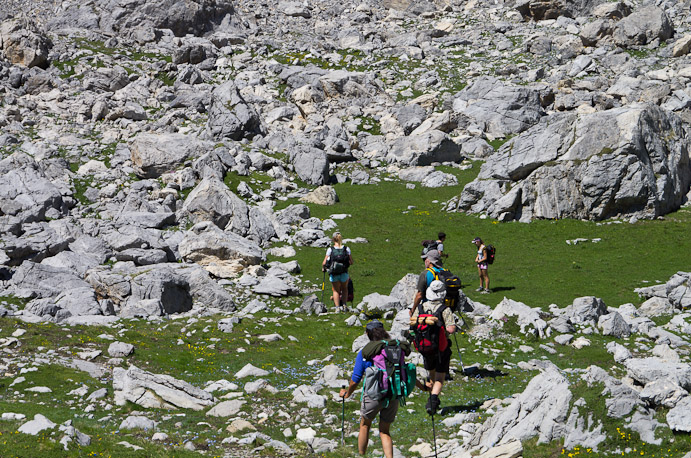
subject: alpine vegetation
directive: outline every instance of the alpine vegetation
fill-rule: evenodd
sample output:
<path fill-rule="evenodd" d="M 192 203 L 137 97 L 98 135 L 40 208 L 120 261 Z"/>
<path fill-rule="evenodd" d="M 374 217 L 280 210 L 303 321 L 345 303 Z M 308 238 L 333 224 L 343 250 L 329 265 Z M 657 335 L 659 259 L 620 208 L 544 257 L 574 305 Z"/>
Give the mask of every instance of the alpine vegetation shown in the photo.
<path fill-rule="evenodd" d="M 626 456 L 691 457 L 691 209 L 691 0 L 364 0 L 352 1 L 158 0 L 2 0 L 0 12 L 0 456 L 226 457 L 283 456 L 471 457 Z"/>

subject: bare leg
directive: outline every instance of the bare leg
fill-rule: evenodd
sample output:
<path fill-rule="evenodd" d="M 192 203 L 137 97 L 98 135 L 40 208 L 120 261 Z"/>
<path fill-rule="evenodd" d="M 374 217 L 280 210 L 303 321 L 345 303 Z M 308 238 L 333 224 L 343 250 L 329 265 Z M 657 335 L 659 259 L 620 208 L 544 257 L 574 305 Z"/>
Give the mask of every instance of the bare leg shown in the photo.
<path fill-rule="evenodd" d="M 435 395 L 439 395 L 442 391 L 443 383 L 445 379 L 445 373 L 442 373 L 431 370 L 430 373 L 430 378 L 433 382 L 431 394 Z"/>
<path fill-rule="evenodd" d="M 361 417 L 360 427 L 359 431 L 358 440 L 358 451 L 360 455 L 365 455 L 367 450 L 369 438 L 369 434 L 372 420 L 368 420 L 363 417 Z"/>
<path fill-rule="evenodd" d="M 346 282 L 341 282 L 341 300 L 344 305 L 344 307 L 347 302 L 348 296 L 348 280 L 344 281 Z"/>
<path fill-rule="evenodd" d="M 337 308 L 340 306 L 340 299 L 341 295 L 340 293 L 342 289 L 341 284 L 341 282 L 332 282 L 332 287 L 333 299 L 334 303 Z"/>
<path fill-rule="evenodd" d="M 392 439 L 390 435 L 390 423 L 387 423 L 380 421 L 379 425 L 380 433 L 380 437 L 384 454 L 386 458 L 393 458 L 393 443 Z"/>
<path fill-rule="evenodd" d="M 489 290 L 489 279 L 488 270 L 486 269 L 482 270 L 481 271 L 481 279 L 484 284 L 485 289 L 488 290 Z"/>

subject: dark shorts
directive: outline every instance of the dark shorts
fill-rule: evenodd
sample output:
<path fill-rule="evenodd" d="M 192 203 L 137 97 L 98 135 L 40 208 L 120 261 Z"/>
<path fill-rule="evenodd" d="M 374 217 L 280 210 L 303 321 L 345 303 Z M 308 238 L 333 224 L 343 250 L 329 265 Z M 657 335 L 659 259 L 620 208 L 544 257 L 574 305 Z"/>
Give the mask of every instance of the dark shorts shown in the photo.
<path fill-rule="evenodd" d="M 385 407 L 385 401 L 375 401 L 366 396 L 364 396 L 361 405 L 361 416 L 368 420 L 374 420 L 377 414 L 380 413 L 380 422 L 392 423 L 395 419 L 398 409 L 400 403 L 396 400 L 389 401 L 388 406 Z"/>
<path fill-rule="evenodd" d="M 424 368 L 429 371 L 434 370 L 438 373 L 448 373 L 449 371 L 451 357 L 452 353 L 450 344 L 445 351 L 429 356 L 423 354 Z"/>

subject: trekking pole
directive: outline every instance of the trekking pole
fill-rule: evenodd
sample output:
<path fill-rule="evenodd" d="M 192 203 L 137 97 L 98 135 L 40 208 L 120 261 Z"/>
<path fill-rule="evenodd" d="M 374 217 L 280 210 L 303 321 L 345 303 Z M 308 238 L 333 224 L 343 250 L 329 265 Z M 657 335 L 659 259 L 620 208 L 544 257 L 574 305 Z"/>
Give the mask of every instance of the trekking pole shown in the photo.
<path fill-rule="evenodd" d="M 322 289 L 321 302 L 323 305 L 323 301 L 325 289 L 325 278 L 326 272 L 327 271 L 323 270 L 323 276 Z"/>
<path fill-rule="evenodd" d="M 344 405 L 345 398 L 345 394 L 341 397 L 342 401 L 342 422 L 341 439 L 342 445 L 345 445 L 344 440 L 344 423 L 345 403 Z M 347 387 L 344 385 L 342 385 L 342 389 L 344 389 Z"/>
<path fill-rule="evenodd" d="M 454 341 L 455 341 L 458 352 L 460 364 L 462 369 L 462 371 L 465 375 L 465 370 L 462 359 L 460 347 L 457 341 L 457 338 L 454 332 Z"/>
<path fill-rule="evenodd" d="M 434 420 L 434 414 L 431 414 L 431 418 L 432 426 L 433 436 L 434 454 L 435 458 L 438 458 L 437 452 L 436 439 L 436 434 Z M 434 386 L 434 382 L 431 386 L 429 392 L 429 400 L 431 404 L 432 388 Z M 428 378 L 428 382 L 432 380 Z"/>

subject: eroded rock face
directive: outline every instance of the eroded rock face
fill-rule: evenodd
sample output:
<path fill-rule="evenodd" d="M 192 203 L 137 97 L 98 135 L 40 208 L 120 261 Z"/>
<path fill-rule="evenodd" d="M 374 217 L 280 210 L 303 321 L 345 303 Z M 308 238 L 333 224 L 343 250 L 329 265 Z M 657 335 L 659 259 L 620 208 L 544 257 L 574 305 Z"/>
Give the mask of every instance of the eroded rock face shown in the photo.
<path fill-rule="evenodd" d="M 234 12 L 232 1 L 226 0 L 165 0 L 153 3 L 143 0 L 126 1 L 122 0 L 98 0 L 88 7 L 78 4 L 71 5 L 49 22 L 50 29 L 69 29 L 76 26 L 87 29 L 100 29 L 126 36 L 142 36 L 142 30 L 146 30 L 153 35 L 153 29 L 169 29 L 177 36 L 185 36 L 186 34 L 201 35 L 212 30 L 214 26 L 220 23 L 225 16 Z"/>
<path fill-rule="evenodd" d="M 45 35 L 36 28 L 34 24 L 14 19 L 3 22 L 0 26 L 0 46 L 5 56 L 11 63 L 23 66 L 28 68 L 35 67 L 45 68 L 49 65 L 48 56 L 52 43 Z"/>
<path fill-rule="evenodd" d="M 574 113 L 553 116 L 549 123 L 541 123 L 507 143 L 483 165 L 478 178 L 463 189 L 458 208 L 474 213 L 485 213 L 502 220 L 516 219 L 526 221 L 537 218 L 571 218 L 597 220 L 624 215 L 653 218 L 679 207 L 691 182 L 688 138 L 678 117 L 654 105 L 636 104 L 631 106 L 580 116 Z"/>

